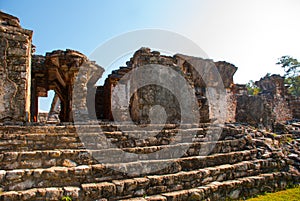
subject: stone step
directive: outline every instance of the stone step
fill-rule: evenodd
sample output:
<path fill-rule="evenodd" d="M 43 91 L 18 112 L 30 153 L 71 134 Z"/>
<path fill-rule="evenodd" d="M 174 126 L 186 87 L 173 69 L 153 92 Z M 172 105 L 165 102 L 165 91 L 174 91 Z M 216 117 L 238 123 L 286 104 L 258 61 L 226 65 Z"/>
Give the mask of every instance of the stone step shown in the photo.
<path fill-rule="evenodd" d="M 80 141 L 79 137 L 74 134 L 19 134 L 13 134 L 9 136 L 0 136 L 0 152 L 4 152 L 12 150 L 15 151 L 23 151 L 38 150 L 61 149 L 80 149 L 84 148 L 84 144 Z"/>
<path fill-rule="evenodd" d="M 168 200 L 187 200 L 191 196 L 200 196 L 197 194 L 192 194 L 192 192 L 197 192 L 206 197 L 210 197 L 211 193 L 215 194 L 219 189 L 223 190 L 231 187 L 236 190 L 231 197 L 239 196 L 242 188 L 251 185 L 256 188 L 261 188 L 264 182 L 259 182 L 267 179 L 274 180 L 276 175 L 282 176 L 282 173 L 267 174 L 263 176 L 258 174 L 274 172 L 278 166 L 277 162 L 271 159 L 264 159 L 237 163 L 233 165 L 225 165 L 186 172 L 179 172 L 175 174 L 159 175 L 148 176 L 130 179 L 112 180 L 108 182 L 100 182 L 82 183 L 74 186 L 70 183 L 69 185 L 53 186 L 45 188 L 37 188 L 28 190 L 3 192 L 0 196 L 0 200 L 60 200 L 63 195 L 69 195 L 75 200 L 95 200 L 103 198 L 107 198 L 110 200 L 117 200 L 148 195 L 151 201 L 151 195 L 160 195 Z M 286 175 L 285 177 L 276 177 L 277 181 L 286 179 L 293 180 Z"/>
<path fill-rule="evenodd" d="M 86 147 L 89 149 L 97 149 L 110 148 L 115 146 L 120 148 L 153 146 L 166 145 L 177 142 L 191 142 L 212 141 L 228 139 L 237 139 L 245 136 L 245 134 L 237 134 L 234 132 L 220 137 L 220 136 L 211 131 L 205 134 L 202 128 L 194 128 L 190 129 L 178 129 L 158 131 L 151 131 L 147 132 L 143 131 L 119 131 L 98 133 L 92 132 L 70 132 L 66 128 L 63 133 L 55 133 L 51 132 L 47 133 L 22 133 L 0 134 L 0 152 L 11 151 L 23 151 L 42 150 L 65 149 L 82 149 Z"/>
<path fill-rule="evenodd" d="M 120 131 L 124 133 L 129 133 L 150 132 L 155 133 L 162 131 L 168 131 L 172 130 L 177 131 L 179 130 L 184 131 L 186 130 L 204 132 L 208 131 L 213 132 L 221 130 L 224 135 L 235 135 L 245 133 L 245 129 L 229 127 L 225 125 L 214 125 L 210 124 L 200 125 L 189 124 L 177 125 L 172 124 L 160 125 L 154 124 L 145 126 L 141 125 L 138 126 L 134 125 L 113 125 L 107 124 L 109 125 L 79 125 L 73 126 L 75 125 L 55 126 L 0 126 L 0 136 L 3 137 L 9 136 L 15 134 L 20 134 L 18 135 L 27 134 L 55 134 L 59 135 L 63 134 L 80 133 L 88 133 L 111 132 L 115 132 Z"/>
<path fill-rule="evenodd" d="M 150 180 L 146 190 L 143 193 L 146 195 L 155 195 L 175 191 L 193 188 L 198 186 L 202 186 L 214 181 L 220 181 L 231 180 L 244 177 L 253 176 L 263 173 L 276 171 L 281 165 L 278 165 L 277 162 L 271 159 L 267 159 L 263 160 L 258 160 L 242 162 L 232 165 L 225 165 L 207 168 L 202 169 L 198 170 L 185 172 L 186 171 L 179 172 L 174 174 L 162 175 L 149 176 L 145 177 Z M 127 193 L 123 191 L 122 196 L 132 196 L 128 190 Z M 120 181 L 116 182 L 113 181 L 113 183 L 117 184 L 121 183 Z M 121 196 L 117 199 L 122 198 Z"/>
<path fill-rule="evenodd" d="M 138 125 L 124 122 L 96 122 L 91 124 L 90 122 L 84 123 L 78 122 L 77 121 L 75 126 L 73 127 L 80 128 L 99 128 L 99 127 L 104 131 L 118 131 L 123 130 L 121 131 L 126 131 L 145 130 L 153 130 L 170 129 L 180 128 L 184 129 L 195 128 L 214 128 L 222 126 L 223 127 L 228 127 L 226 126 L 208 123 L 190 124 L 139 124 Z M 70 126 L 68 124 L 64 126 Z"/>
<path fill-rule="evenodd" d="M 226 198 L 233 199 L 237 199 L 241 197 L 248 198 L 261 193 L 270 192 L 274 192 L 276 188 L 276 190 L 284 189 L 291 184 L 295 184 L 298 180 L 292 174 L 285 172 L 277 172 L 271 173 L 262 174 L 255 176 L 246 177 L 235 180 L 231 180 L 222 182 L 213 182 L 205 186 L 196 188 L 197 189 L 191 189 L 187 191 L 188 195 L 187 199 L 191 199 L 195 198 L 195 200 L 199 199 L 200 200 L 204 199 L 217 200 L 226 200 Z M 186 193 L 182 192 L 176 192 L 163 194 L 162 196 L 166 197 L 166 199 L 171 201 L 180 200 L 186 200 Z"/>
<path fill-rule="evenodd" d="M 274 191 L 286 189 L 289 185 L 298 183 L 299 176 L 295 176 L 289 173 L 285 172 L 276 172 L 274 173 L 270 173 L 260 174 L 256 176 L 252 176 L 240 178 L 235 180 L 219 181 L 212 182 L 206 185 L 184 190 L 175 191 L 167 193 L 163 193 L 160 195 L 146 196 L 126 199 L 122 199 L 122 201 L 132 201 L 136 200 L 145 201 L 174 201 L 197 200 L 234 200 L 250 198 L 250 197 L 267 192 L 274 192 Z"/>
<path fill-rule="evenodd" d="M 166 150 L 175 150 L 181 152 L 183 157 L 196 156 L 204 156 L 209 154 L 224 153 L 228 153 L 234 151 L 247 150 L 253 148 L 247 138 L 239 138 L 241 139 L 210 142 L 182 143 L 171 145 L 154 146 L 146 147 L 124 148 L 123 149 L 115 148 L 97 150 L 75 149 L 40 150 L 34 151 L 8 152 L 0 153 L 0 167 L 5 170 L 14 169 L 20 169 L 45 168 L 53 166 L 62 166 L 69 167 L 73 166 L 97 164 L 98 162 L 105 163 L 128 162 L 132 162 L 142 160 L 167 159 L 174 158 L 174 151 L 163 151 Z"/>
<path fill-rule="evenodd" d="M 31 169 L 0 170 L 1 187 L 6 191 L 13 190 L 22 190 L 40 187 L 55 187 L 72 185 L 73 186 L 78 186 L 82 183 L 88 183 L 109 181 L 122 178 L 133 178 L 143 176 L 156 175 L 171 174 L 183 171 L 191 171 L 203 168 L 216 166 L 226 164 L 234 164 L 243 161 L 255 160 L 257 156 L 257 150 L 250 150 L 246 151 L 242 151 L 220 154 L 216 154 L 208 156 L 197 156 L 185 158 L 160 160 L 151 160 L 132 162 L 128 163 L 108 164 L 85 165 L 74 167 L 58 167 Z"/>
<path fill-rule="evenodd" d="M 141 125 L 135 126 L 137 125 L 130 125 L 122 124 L 122 125 L 107 123 L 98 123 L 100 124 L 94 123 L 96 124 L 90 124 L 74 125 L 70 124 L 64 125 L 56 125 L 34 126 L 19 126 L 15 125 L 7 126 L 0 126 L 0 134 L 16 134 L 39 133 L 43 134 L 54 133 L 58 133 L 56 134 L 65 133 L 73 133 L 79 131 L 86 131 L 93 132 L 106 131 L 110 132 L 119 131 L 126 131 L 147 130 L 167 130 L 179 128 L 183 129 L 202 128 L 216 128 L 221 127 L 217 125 L 205 124 L 198 124 L 200 125 L 192 124 L 181 124 L 183 125 L 170 124 L 158 125 L 160 124 Z"/>

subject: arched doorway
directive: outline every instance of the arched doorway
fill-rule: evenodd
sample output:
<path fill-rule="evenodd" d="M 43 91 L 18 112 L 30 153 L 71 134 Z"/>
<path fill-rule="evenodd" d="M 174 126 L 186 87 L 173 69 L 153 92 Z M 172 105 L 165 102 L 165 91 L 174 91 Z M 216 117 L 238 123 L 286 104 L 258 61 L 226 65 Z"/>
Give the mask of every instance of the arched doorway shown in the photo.
<path fill-rule="evenodd" d="M 82 89 L 82 99 L 86 99 L 89 89 L 93 88 L 96 82 L 103 73 L 103 69 L 94 62 L 89 61 L 86 56 L 79 52 L 72 50 L 61 51 L 63 50 L 57 50 L 50 53 L 46 53 L 46 56 L 34 55 L 32 59 L 31 100 L 31 121 L 37 122 L 38 116 L 38 97 L 48 97 L 48 91 L 51 90 L 55 91 L 55 94 L 53 102 L 53 109 L 59 104 L 59 118 L 61 122 L 74 122 L 72 109 L 73 97 L 73 88 L 80 68 L 84 69 L 82 79 L 78 81 L 81 82 L 76 87 Z M 84 107 L 87 108 L 85 103 Z M 86 100 L 83 100 L 86 103 Z"/>

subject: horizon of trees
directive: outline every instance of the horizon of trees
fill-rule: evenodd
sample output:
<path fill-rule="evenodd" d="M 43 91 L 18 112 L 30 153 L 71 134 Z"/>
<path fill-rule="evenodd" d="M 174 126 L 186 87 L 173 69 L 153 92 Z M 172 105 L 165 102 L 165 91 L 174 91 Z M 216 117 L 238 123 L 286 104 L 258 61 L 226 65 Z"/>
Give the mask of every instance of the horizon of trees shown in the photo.
<path fill-rule="evenodd" d="M 288 89 L 288 93 L 295 96 L 300 97 L 300 62 L 296 59 L 291 56 L 286 55 L 279 58 L 277 63 L 276 64 L 282 66 L 280 67 L 284 69 L 285 75 L 284 73 L 285 83 L 286 84 Z M 261 91 L 261 89 L 257 86 L 256 86 L 254 81 L 250 80 L 246 85 L 248 92 L 249 95 L 258 95 Z M 271 74 L 269 73 L 265 76 L 270 76 Z"/>

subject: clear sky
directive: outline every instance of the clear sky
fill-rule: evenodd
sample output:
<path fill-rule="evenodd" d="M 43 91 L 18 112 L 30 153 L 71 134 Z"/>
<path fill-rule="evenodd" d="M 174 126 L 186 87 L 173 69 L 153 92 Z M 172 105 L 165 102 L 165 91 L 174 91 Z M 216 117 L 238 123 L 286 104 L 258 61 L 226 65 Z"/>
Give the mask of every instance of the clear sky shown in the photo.
<path fill-rule="evenodd" d="M 284 55 L 290 55 L 300 60 L 300 47 L 299 43 L 300 31 L 300 0 L 154 0 L 150 1 L 134 0 L 91 0 L 87 1 L 71 0 L 46 0 L 42 1 L 30 0 L 0 0 L 0 9 L 20 18 L 22 27 L 34 30 L 33 42 L 36 46 L 36 54 L 42 54 L 57 49 L 75 49 L 89 56 L 99 45 L 110 39 L 123 33 L 146 28 L 164 29 L 178 33 L 194 41 L 205 51 L 210 58 L 216 61 L 224 60 L 234 64 L 239 68 L 234 78 L 236 83 L 245 83 L 251 80 L 257 80 L 269 73 L 282 73 L 280 67 L 275 64 L 278 58 Z"/>

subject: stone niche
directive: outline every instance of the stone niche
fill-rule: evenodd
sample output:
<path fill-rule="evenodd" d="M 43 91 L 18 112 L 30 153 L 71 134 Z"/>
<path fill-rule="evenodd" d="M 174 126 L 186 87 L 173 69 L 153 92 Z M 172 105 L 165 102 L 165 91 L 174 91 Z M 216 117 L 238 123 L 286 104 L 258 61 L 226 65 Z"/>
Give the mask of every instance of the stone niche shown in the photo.
<path fill-rule="evenodd" d="M 0 11 L 0 87 L 0 122 L 25 122 L 30 120 L 30 89 L 31 83 L 30 81 L 31 71 L 32 36 L 32 31 L 24 29 L 20 26 L 19 19 L 15 17 Z"/>

